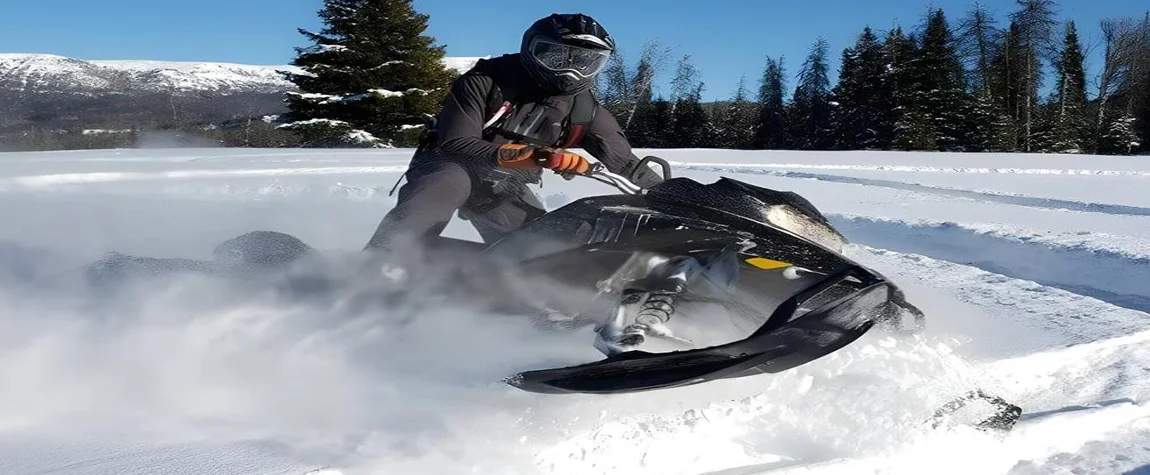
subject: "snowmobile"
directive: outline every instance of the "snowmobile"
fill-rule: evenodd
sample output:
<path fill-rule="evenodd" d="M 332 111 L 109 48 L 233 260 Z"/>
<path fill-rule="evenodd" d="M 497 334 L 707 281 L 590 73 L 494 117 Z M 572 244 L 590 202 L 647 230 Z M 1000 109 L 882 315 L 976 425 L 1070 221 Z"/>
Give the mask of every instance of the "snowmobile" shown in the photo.
<path fill-rule="evenodd" d="M 659 166 L 665 181 L 647 190 L 641 189 L 629 179 L 596 166 L 586 175 L 617 188 L 622 194 L 585 198 L 553 211 L 479 253 L 478 260 L 486 278 L 478 280 L 500 288 L 503 301 L 526 304 L 525 312 L 533 309 L 594 325 L 594 345 L 606 359 L 577 366 L 526 371 L 507 379 L 507 383 L 527 391 L 547 393 L 617 393 L 668 388 L 786 370 L 808 363 L 849 345 L 879 323 L 899 333 L 921 330 L 925 317 L 890 280 L 841 254 L 847 241 L 810 202 L 795 193 L 770 190 L 725 177 L 707 185 L 691 179 L 672 177 L 669 163 L 656 157 L 645 157 L 640 166 Z"/>
<path fill-rule="evenodd" d="M 924 313 L 906 301 L 902 291 L 885 277 L 843 256 L 846 240 L 810 202 L 797 194 L 766 189 L 728 178 L 709 184 L 673 176 L 668 161 L 646 156 L 639 166 L 661 171 L 665 181 L 645 190 L 596 164 L 585 176 L 615 187 L 622 193 L 581 199 L 550 212 L 492 245 L 441 237 L 432 252 L 458 272 L 447 287 L 475 306 L 544 319 L 553 327 L 594 327 L 592 343 L 606 359 L 578 366 L 527 371 L 508 378 L 507 383 L 527 391 L 549 393 L 615 393 L 659 389 L 765 373 L 777 373 L 812 361 L 852 343 L 878 323 L 898 331 L 913 331 L 923 326 Z M 236 275 L 263 272 L 315 253 L 313 248 L 288 235 L 257 231 L 219 246 L 214 261 L 146 258 L 118 255 L 94 265 L 90 272 L 104 280 L 111 272 L 146 269 L 150 273 L 181 271 Z"/>
<path fill-rule="evenodd" d="M 593 328 L 591 344 L 604 356 L 601 360 L 572 366 L 529 370 L 507 377 L 505 383 L 529 392 L 613 394 L 681 387 L 723 379 L 782 372 L 824 357 L 854 342 L 877 325 L 894 332 L 918 332 L 924 327 L 924 315 L 890 279 L 842 255 L 847 241 L 815 206 L 798 194 L 768 189 L 725 177 L 709 185 L 687 178 L 673 177 L 669 163 L 657 157 L 645 157 L 639 166 L 660 170 L 665 181 L 646 190 L 597 164 L 583 176 L 616 187 L 622 194 L 586 197 L 554 210 L 491 245 L 440 237 L 432 252 L 457 272 L 445 289 L 479 307 L 517 315 L 530 315 L 551 329 Z M 233 240 L 217 249 L 215 262 L 118 256 L 93 267 L 98 275 L 123 266 L 212 273 L 257 272 L 313 254 L 315 250 L 291 236 L 258 231 Z M 968 398 L 990 401 L 996 409 L 985 427 L 1010 429 L 1022 410 L 1000 399 L 976 396 Z M 944 418 L 954 407 L 935 415 Z"/>

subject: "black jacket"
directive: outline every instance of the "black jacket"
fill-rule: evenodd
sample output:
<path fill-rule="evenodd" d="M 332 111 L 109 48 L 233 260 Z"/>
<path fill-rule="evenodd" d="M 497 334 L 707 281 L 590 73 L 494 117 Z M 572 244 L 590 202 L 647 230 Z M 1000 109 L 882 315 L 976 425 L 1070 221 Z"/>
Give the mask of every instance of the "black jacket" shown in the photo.
<path fill-rule="evenodd" d="M 436 147 L 425 154 L 417 154 L 416 159 L 450 159 L 461 163 L 481 177 L 495 172 L 507 177 L 508 171 L 498 169 L 496 157 L 499 145 L 513 141 L 502 136 L 484 132 L 484 126 L 492 112 L 489 108 L 493 95 L 501 94 L 513 107 L 502 122 L 501 129 L 521 134 L 546 143 L 558 144 L 565 135 L 564 124 L 574 103 L 574 96 L 550 96 L 543 93 L 530 77 L 517 53 L 483 60 L 455 81 L 437 119 Z M 612 171 L 626 175 L 630 174 L 639 161 L 615 118 L 604 108 L 596 103 L 597 110 L 578 147 L 585 150 Z M 538 183 L 542 171 L 511 172 L 523 182 Z M 637 184 L 648 186 L 658 182 L 659 176 L 646 170 L 637 177 Z"/>

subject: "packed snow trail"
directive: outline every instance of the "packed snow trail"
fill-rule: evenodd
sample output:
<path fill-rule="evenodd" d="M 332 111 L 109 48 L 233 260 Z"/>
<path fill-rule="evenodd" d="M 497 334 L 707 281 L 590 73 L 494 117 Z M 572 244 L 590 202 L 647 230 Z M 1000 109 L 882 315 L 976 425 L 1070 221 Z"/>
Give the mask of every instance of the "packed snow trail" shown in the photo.
<path fill-rule="evenodd" d="M 768 187 L 799 192 L 810 199 L 856 242 L 849 254 L 895 280 L 928 315 L 928 331 L 915 339 L 874 332 L 840 352 L 785 373 L 651 393 L 616 396 L 545 396 L 516 391 L 497 380 L 518 370 L 598 358 L 587 339 L 542 336 L 519 320 L 478 314 L 444 303 L 413 319 L 401 310 L 349 298 L 332 304 L 302 299 L 288 305 L 274 294 L 197 278 L 139 284 L 135 297 L 111 306 L 93 306 L 77 271 L 110 252 L 205 259 L 217 243 L 258 228 L 288 232 L 321 249 L 359 249 L 393 201 L 388 195 L 411 151 L 245 150 L 203 149 L 0 154 L 0 302 L 0 473 L 179 473 L 297 474 L 328 468 L 324 475 L 371 473 L 860 473 L 1120 473 L 1150 470 L 1150 356 L 1144 275 L 1150 253 L 1150 218 L 1137 210 L 1150 207 L 1150 162 L 1107 157 L 859 153 L 803 153 L 678 150 L 657 153 L 682 164 L 681 173 L 707 182 L 725 175 Z M 938 431 L 923 423 L 941 404 L 976 387 L 1003 396 L 1027 411 L 1015 430 L 1005 437 L 959 428 Z M 551 209 L 585 195 L 612 192 L 604 185 L 550 178 L 538 193 Z M 456 220 L 447 233 L 474 239 L 474 232 Z"/>

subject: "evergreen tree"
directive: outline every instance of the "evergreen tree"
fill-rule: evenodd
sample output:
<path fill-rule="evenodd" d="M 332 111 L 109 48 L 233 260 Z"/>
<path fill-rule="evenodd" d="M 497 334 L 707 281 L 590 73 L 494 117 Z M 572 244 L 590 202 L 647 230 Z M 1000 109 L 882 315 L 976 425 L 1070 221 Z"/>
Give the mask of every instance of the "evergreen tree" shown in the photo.
<path fill-rule="evenodd" d="M 601 72 L 598 78 L 595 89 L 595 95 L 602 106 L 606 108 L 614 117 L 621 117 L 628 113 L 628 109 L 632 103 L 630 95 L 631 91 L 631 80 L 623 53 L 617 50 L 609 58 L 607 64 Z"/>
<path fill-rule="evenodd" d="M 973 8 L 959 25 L 957 34 L 958 50 L 960 55 L 968 65 L 971 88 L 977 98 L 989 95 L 992 85 L 992 65 L 994 53 L 998 47 L 997 39 L 1002 34 L 997 27 L 997 21 L 989 10 L 981 3 L 976 1 Z"/>
<path fill-rule="evenodd" d="M 1057 82 L 1054 92 L 1052 116 L 1050 122 L 1051 134 L 1049 151 L 1063 153 L 1082 153 L 1087 130 L 1086 119 L 1086 83 L 1084 67 L 1084 58 L 1074 22 L 1070 21 L 1066 27 L 1064 43 L 1059 59 L 1055 62 Z"/>
<path fill-rule="evenodd" d="M 649 112 L 655 78 L 664 65 L 669 51 L 661 46 L 657 41 L 651 40 L 645 44 L 633 71 L 628 68 L 621 52 L 616 51 L 611 57 L 607 66 L 600 75 L 595 92 L 599 100 L 618 120 L 625 131 L 629 134 L 641 134 L 644 124 L 633 124 L 640 114 Z"/>
<path fill-rule="evenodd" d="M 651 131 L 646 140 L 649 148 L 666 148 L 671 147 L 669 132 L 673 124 L 673 104 L 661 96 L 652 103 L 649 122 Z"/>
<path fill-rule="evenodd" d="M 844 50 L 838 85 L 833 90 L 834 110 L 832 121 L 838 148 L 851 150 L 858 149 L 878 149 L 886 145 L 881 138 L 885 127 L 882 108 L 886 106 L 888 101 L 884 94 L 883 75 L 886 69 L 883 60 L 883 47 L 869 26 L 859 36 L 855 45 Z"/>
<path fill-rule="evenodd" d="M 888 34 L 883 46 L 883 63 L 885 68 L 882 77 L 882 84 L 879 109 L 882 113 L 881 126 L 877 135 L 880 148 L 889 149 L 896 147 L 909 148 L 906 144 L 911 142 L 903 139 L 909 134 L 910 122 L 909 115 L 912 111 L 910 107 L 913 89 L 913 61 L 916 54 L 916 47 L 914 39 L 905 35 L 900 27 L 895 27 Z"/>
<path fill-rule="evenodd" d="M 1133 85 L 1131 91 L 1135 92 L 1132 97 L 1131 116 L 1134 120 L 1133 127 L 1137 139 L 1140 143 L 1140 148 L 1143 153 L 1150 153 L 1150 12 L 1147 12 L 1139 25 L 1136 43 L 1137 45 L 1131 72 Z"/>
<path fill-rule="evenodd" d="M 1132 114 L 1128 113 L 1115 111 L 1113 114 L 1109 114 L 1104 120 L 1105 127 L 1099 143 L 1099 152 L 1105 154 L 1119 154 L 1126 155 L 1133 154 L 1143 146 L 1142 140 L 1137 131 L 1136 119 Z"/>
<path fill-rule="evenodd" d="M 967 144 L 967 118 L 974 105 L 965 92 L 964 70 L 954 46 L 954 42 L 943 10 L 935 9 L 929 14 L 921 45 L 913 65 L 915 90 L 912 100 L 915 115 L 923 117 L 912 122 L 919 127 L 927 127 L 913 133 L 925 140 L 920 143 L 930 150 L 957 151 L 963 150 Z"/>
<path fill-rule="evenodd" d="M 967 133 L 967 139 L 966 150 L 972 152 L 984 152 L 997 150 L 997 138 L 1001 136 L 1001 131 L 1005 117 L 1000 112 L 993 99 L 993 95 L 988 91 L 978 94 L 974 97 L 965 126 Z"/>
<path fill-rule="evenodd" d="M 777 59 L 768 58 L 761 83 L 758 99 L 759 104 L 757 117 L 754 130 L 754 147 L 758 149 L 778 149 L 784 147 L 786 126 L 785 90 L 786 86 L 784 59 L 781 57 Z"/>
<path fill-rule="evenodd" d="M 288 123 L 281 127 L 298 132 L 307 146 L 405 146 L 414 144 L 427 114 L 435 114 L 454 76 L 443 64 L 444 47 L 434 45 L 434 39 L 424 34 L 429 16 L 415 12 L 410 0 L 326 0 L 319 14 L 325 26 L 319 33 L 299 29 L 314 45 L 297 49 L 297 56 L 292 63 L 306 73 L 287 75 L 300 91 L 288 93 Z"/>
<path fill-rule="evenodd" d="M 708 116 L 701 103 L 701 97 L 704 86 L 698 78 L 698 71 L 688 54 L 682 58 L 678 64 L 676 75 L 672 81 L 672 89 L 674 105 L 671 114 L 671 124 L 666 142 L 669 147 L 680 148 L 693 148 L 706 146 L 715 139 L 709 135 L 714 133 L 713 127 Z"/>
<path fill-rule="evenodd" d="M 675 148 L 698 148 L 710 146 L 713 140 L 709 135 L 714 133 L 710 119 L 697 96 L 692 94 L 677 100 L 674 105 L 670 132 L 666 140 L 667 146 Z"/>
<path fill-rule="evenodd" d="M 1030 140 L 1032 153 L 1047 153 L 1056 152 L 1055 147 L 1057 140 L 1057 135 L 1058 109 L 1052 98 L 1051 100 L 1039 104 L 1035 112 L 1033 125 Z"/>
<path fill-rule="evenodd" d="M 994 124 L 995 135 L 992 140 L 992 150 L 1007 152 L 1016 152 L 1022 150 L 1022 131 L 1020 127 L 1024 118 L 1024 97 L 1027 93 L 1028 88 L 1024 81 L 1026 76 L 1025 69 L 1028 61 L 1023 59 L 1019 29 L 1017 24 L 1012 21 L 1007 33 L 993 59 L 991 67 L 992 75 L 992 94 L 997 118 Z"/>
<path fill-rule="evenodd" d="M 751 148 L 754 131 L 752 122 L 756 112 L 747 97 L 746 80 L 745 76 L 740 78 L 737 88 L 733 97 L 723 110 L 719 118 L 717 146 L 721 148 L 746 149 Z"/>
<path fill-rule="evenodd" d="M 996 143 L 1003 134 L 1002 130 L 1006 125 L 1007 119 L 994 91 L 995 79 L 995 56 L 1002 51 L 1005 34 L 997 26 L 997 21 L 989 10 L 977 0 L 972 9 L 958 26 L 956 37 L 959 55 L 964 61 L 967 67 L 968 88 L 971 104 L 965 126 L 967 136 L 966 150 L 980 152 L 1000 149 Z"/>
<path fill-rule="evenodd" d="M 1021 81 L 1023 88 L 1019 97 L 1019 105 L 1020 113 L 1018 117 L 1021 133 L 1021 150 L 1028 152 L 1032 150 L 1032 136 L 1037 118 L 1038 100 L 1038 92 L 1042 84 L 1042 57 L 1053 56 L 1054 47 L 1053 36 L 1054 29 L 1057 25 L 1054 10 L 1056 3 L 1052 0 L 1015 0 L 1021 9 L 1010 16 L 1017 29 L 1018 58 L 1022 61 L 1021 70 L 1023 74 Z"/>
<path fill-rule="evenodd" d="M 799 73 L 799 82 L 796 88 L 791 109 L 791 132 L 790 137 L 794 146 L 799 149 L 818 150 L 827 150 L 832 148 L 834 143 L 831 123 L 830 88 L 828 74 L 827 53 L 828 45 L 826 40 L 820 37 L 814 44 Z"/>

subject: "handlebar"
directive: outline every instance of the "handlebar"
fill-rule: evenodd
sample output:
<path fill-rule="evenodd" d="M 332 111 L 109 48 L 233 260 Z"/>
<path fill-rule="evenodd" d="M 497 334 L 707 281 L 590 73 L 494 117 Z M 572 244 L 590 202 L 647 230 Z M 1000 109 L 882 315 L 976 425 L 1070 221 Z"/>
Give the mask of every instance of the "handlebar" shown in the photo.
<path fill-rule="evenodd" d="M 625 194 L 642 194 L 645 190 L 641 187 L 633 182 L 634 176 L 641 170 L 653 163 L 658 164 L 662 169 L 664 179 L 668 179 L 672 177 L 670 163 L 661 158 L 653 156 L 645 157 L 637 164 L 629 177 L 614 173 L 608 170 L 601 164 L 595 164 L 584 176 L 609 185 L 618 189 Z"/>
<path fill-rule="evenodd" d="M 618 189 L 625 194 L 641 194 L 644 190 L 627 178 L 609 171 L 604 168 L 601 164 L 596 164 L 584 176 L 612 186 Z"/>

